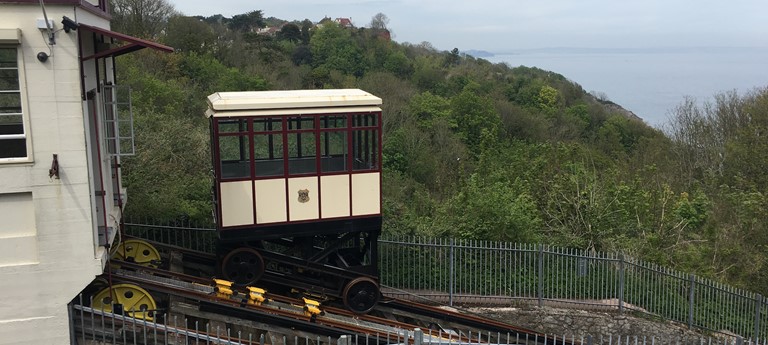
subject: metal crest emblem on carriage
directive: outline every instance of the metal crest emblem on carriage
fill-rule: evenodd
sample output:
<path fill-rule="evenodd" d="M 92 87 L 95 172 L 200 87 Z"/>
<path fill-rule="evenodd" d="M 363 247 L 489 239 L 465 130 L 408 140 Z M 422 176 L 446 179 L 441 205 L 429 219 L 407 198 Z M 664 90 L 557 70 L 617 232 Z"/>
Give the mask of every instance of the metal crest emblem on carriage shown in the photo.
<path fill-rule="evenodd" d="M 307 189 L 302 189 L 298 191 L 298 201 L 301 203 L 305 203 L 309 201 L 310 199 L 309 194 L 309 190 Z"/>

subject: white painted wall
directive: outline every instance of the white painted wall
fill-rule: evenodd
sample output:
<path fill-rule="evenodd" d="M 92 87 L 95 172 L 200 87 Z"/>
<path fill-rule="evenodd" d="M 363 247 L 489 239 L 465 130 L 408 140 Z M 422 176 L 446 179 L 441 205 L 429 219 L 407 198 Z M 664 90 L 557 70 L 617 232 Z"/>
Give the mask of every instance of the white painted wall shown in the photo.
<path fill-rule="evenodd" d="M 32 140 L 33 162 L 17 164 L 0 164 L 0 254 L 0 283 L 0 344 L 69 344 L 69 333 L 67 303 L 102 271 L 105 251 L 94 244 L 93 185 L 89 178 L 88 154 L 86 147 L 84 104 L 81 98 L 80 74 L 78 56 L 77 33 L 57 32 L 51 58 L 44 64 L 35 59 L 38 52 L 50 52 L 45 39 L 36 27 L 35 20 L 43 17 L 40 7 L 35 4 L 22 5 L 0 4 L 0 29 L 22 29 L 21 46 L 23 54 L 26 90 L 26 110 L 29 122 L 28 140 Z M 108 28 L 109 22 L 72 6 L 46 5 L 47 13 L 59 29 L 64 15 L 81 22 Z M 50 179 L 48 173 L 54 152 L 59 155 L 60 179 Z M 14 217 L 17 225 L 12 226 L 2 220 Z"/>

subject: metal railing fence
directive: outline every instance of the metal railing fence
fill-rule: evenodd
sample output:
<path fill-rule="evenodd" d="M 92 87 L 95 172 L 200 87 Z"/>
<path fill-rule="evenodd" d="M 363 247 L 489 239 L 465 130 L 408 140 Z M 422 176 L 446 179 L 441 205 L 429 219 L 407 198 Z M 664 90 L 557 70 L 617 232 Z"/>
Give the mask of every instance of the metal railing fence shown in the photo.
<path fill-rule="evenodd" d="M 379 261 L 381 282 L 388 294 L 404 298 L 414 294 L 442 303 L 470 305 L 504 305 L 531 304 L 638 312 L 663 319 L 682 323 L 694 328 L 757 339 L 768 336 L 768 302 L 761 295 L 706 279 L 615 253 L 594 252 L 535 244 L 521 244 L 505 242 L 449 239 L 402 238 L 383 236 L 379 243 Z M 133 220 L 124 224 L 128 235 L 215 254 L 216 233 L 213 228 L 186 223 L 153 223 L 146 220 Z"/>
<path fill-rule="evenodd" d="M 183 220 L 172 222 L 157 222 L 151 219 L 144 218 L 140 219 L 135 219 L 131 218 L 124 222 L 126 235 L 131 236 L 166 244 L 209 253 L 216 253 L 216 248 L 217 234 L 213 225 L 202 225 Z"/>
<path fill-rule="evenodd" d="M 145 345 L 154 344 L 202 344 L 243 345 L 286 344 L 343 345 L 338 338 L 326 337 L 304 337 L 283 335 L 270 331 L 252 329 L 244 331 L 219 322 L 215 325 L 198 320 L 185 318 L 179 319 L 178 315 L 173 316 L 161 313 L 154 314 L 152 318 L 140 318 L 131 316 L 132 311 L 122 311 L 118 313 L 89 307 L 90 303 L 85 303 L 80 295 L 79 300 L 74 301 L 69 305 L 70 323 L 70 344 L 141 344 Z M 364 345 L 374 337 L 364 339 Z"/>
<path fill-rule="evenodd" d="M 728 334 L 735 334 L 756 339 L 768 335 L 768 307 L 761 295 L 615 253 L 592 252 L 543 245 L 471 240 L 411 238 L 385 238 L 379 241 L 381 284 L 404 292 L 387 291 L 404 299 L 413 294 L 451 305 L 504 305 L 531 304 L 570 307 L 578 306 L 601 309 L 627 310 L 686 324 L 690 327 Z"/>
<path fill-rule="evenodd" d="M 529 335 L 476 332 L 470 331 L 462 334 L 461 341 L 457 334 L 440 330 L 423 329 L 402 330 L 397 333 L 380 333 L 364 335 L 344 335 L 338 338 L 329 336 L 312 335 L 302 332 L 291 334 L 281 334 L 270 329 L 260 329 L 219 322 L 214 325 L 204 320 L 191 319 L 177 315 L 173 316 L 159 311 L 149 319 L 131 317 L 131 311 L 122 311 L 118 313 L 90 307 L 90 303 L 81 296 L 68 305 L 70 318 L 70 344 L 92 344 L 153 345 L 163 344 L 250 345 L 362 345 L 389 344 L 436 345 L 472 345 L 479 344 L 516 345 L 520 344 L 575 345 L 740 345 L 754 344 L 758 345 L 765 342 L 748 340 L 738 337 L 700 337 L 682 336 L 671 338 L 658 337 L 653 335 L 624 335 L 616 334 L 600 335 L 574 334 L 570 335 L 562 334 Z M 241 319 L 241 323 L 249 321 Z"/>

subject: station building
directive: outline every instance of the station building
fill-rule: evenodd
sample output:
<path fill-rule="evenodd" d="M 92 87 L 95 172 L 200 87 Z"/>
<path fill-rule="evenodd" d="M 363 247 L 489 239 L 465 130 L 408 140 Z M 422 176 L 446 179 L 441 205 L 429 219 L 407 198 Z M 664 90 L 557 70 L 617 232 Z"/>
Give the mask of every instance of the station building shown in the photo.
<path fill-rule="evenodd" d="M 172 48 L 110 30 L 110 16 L 107 0 L 0 0 L 0 294 L 0 344 L 70 344 L 70 325 L 67 304 L 98 275 L 104 271 L 127 198 L 127 193 L 121 182 L 120 158 L 134 151 L 129 90 L 115 83 L 116 68 L 114 57 L 145 48 L 171 52 Z"/>

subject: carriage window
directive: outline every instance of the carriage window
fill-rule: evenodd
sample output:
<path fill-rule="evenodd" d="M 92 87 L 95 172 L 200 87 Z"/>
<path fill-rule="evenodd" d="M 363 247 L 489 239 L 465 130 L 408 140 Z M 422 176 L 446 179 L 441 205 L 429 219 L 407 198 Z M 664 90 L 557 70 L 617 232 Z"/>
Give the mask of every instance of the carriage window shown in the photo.
<path fill-rule="evenodd" d="M 247 119 L 236 119 L 234 120 L 219 120 L 218 127 L 219 133 L 228 133 L 247 132 Z"/>
<path fill-rule="evenodd" d="M 353 127 L 373 127 L 377 126 L 378 122 L 378 114 L 373 113 L 371 114 L 359 114 L 353 116 Z"/>
<path fill-rule="evenodd" d="M 353 170 L 379 170 L 379 159 L 378 130 L 372 129 L 367 129 L 365 130 L 356 130 L 352 132 L 353 148 Z"/>
<path fill-rule="evenodd" d="M 322 172 L 330 172 L 347 171 L 347 131 L 332 131 L 330 132 L 321 132 L 320 143 L 321 147 L 321 166 Z"/>
<path fill-rule="evenodd" d="M 297 130 L 314 129 L 314 117 L 302 116 L 297 117 L 290 117 L 287 119 L 288 125 L 288 130 Z"/>
<path fill-rule="evenodd" d="M 254 120 L 254 132 L 261 132 L 282 131 L 282 120 L 279 118 L 259 118 Z"/>
<path fill-rule="evenodd" d="M 289 174 L 297 174 L 316 173 L 316 153 L 315 132 L 301 132 L 299 133 L 288 133 L 288 148 L 289 170 Z"/>
<path fill-rule="evenodd" d="M 334 115 L 332 116 L 322 116 L 320 119 L 320 128 L 346 128 L 347 126 L 346 119 L 346 115 Z"/>
<path fill-rule="evenodd" d="M 254 137 L 255 172 L 257 177 L 270 176 L 282 176 L 284 172 L 283 149 L 282 134 L 255 134 Z"/>
<path fill-rule="evenodd" d="M 248 136 L 240 135 L 235 135 L 231 136 L 219 136 L 219 154 L 221 166 L 222 179 L 229 179 L 246 178 L 251 176 L 250 163 L 250 145 Z"/>

